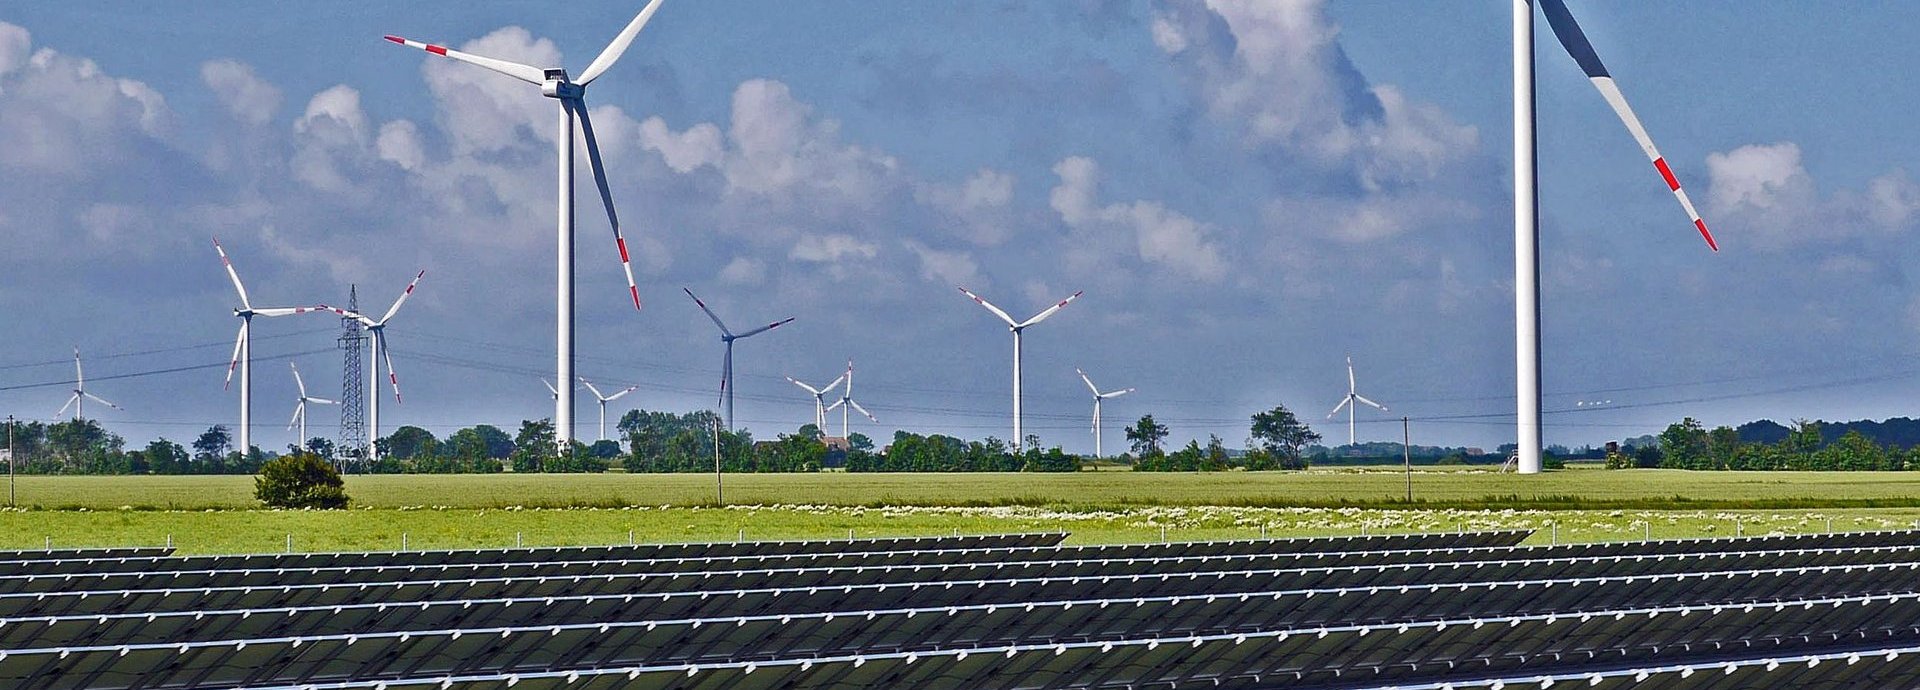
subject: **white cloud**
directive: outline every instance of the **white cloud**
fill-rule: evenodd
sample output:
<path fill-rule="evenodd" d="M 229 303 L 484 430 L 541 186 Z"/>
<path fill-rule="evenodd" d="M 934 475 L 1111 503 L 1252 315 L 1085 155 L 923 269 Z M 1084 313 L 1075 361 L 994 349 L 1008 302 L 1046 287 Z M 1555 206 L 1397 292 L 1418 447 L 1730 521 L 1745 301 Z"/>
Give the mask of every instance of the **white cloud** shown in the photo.
<path fill-rule="evenodd" d="M 914 190 L 915 200 L 940 214 L 955 234 L 979 246 L 996 246 L 1006 241 L 1012 235 L 1014 220 L 1012 210 L 1015 178 L 1010 174 L 983 167 L 958 185 L 933 182 L 921 183 Z"/>
<path fill-rule="evenodd" d="M 250 65 L 229 58 L 202 63 L 200 72 L 202 80 L 231 115 L 243 122 L 254 125 L 266 124 L 277 113 L 282 97 L 281 90 L 257 76 Z"/>
<path fill-rule="evenodd" d="M 714 165 L 720 162 L 723 151 L 722 137 L 719 128 L 711 123 L 699 123 L 680 133 L 673 133 L 662 119 L 656 116 L 642 122 L 640 128 L 640 139 L 642 147 L 659 153 L 670 168 L 679 173 L 688 173 L 703 167 Z"/>
<path fill-rule="evenodd" d="M 788 194 L 800 189 L 832 193 L 835 198 L 857 205 L 875 202 L 897 172 L 898 164 L 892 157 L 840 143 L 838 122 L 813 118 L 811 106 L 794 99 L 787 84 L 774 80 L 754 79 L 742 83 L 734 93 L 729 139 L 733 148 L 723 169 L 731 189 L 768 196 Z"/>
<path fill-rule="evenodd" d="M 553 146 L 559 109 L 557 101 L 540 96 L 534 86 L 476 66 L 420 53 L 423 73 L 431 94 L 440 106 L 439 114 L 455 154 L 466 155 L 518 148 L 529 139 Z M 526 29 L 510 25 L 458 46 L 461 51 L 538 66 L 562 65 L 562 55 L 550 39 L 535 39 Z"/>
<path fill-rule="evenodd" d="M 33 52 L 22 64 L 18 56 L 29 47 L 25 30 L 0 30 L 0 61 L 6 62 L 5 89 L 0 95 L 0 124 L 0 167 L 71 176 L 97 175 L 125 161 L 130 152 L 149 142 L 163 142 L 171 114 L 163 96 L 142 82 L 105 75 L 94 61 L 65 55 L 46 47 Z"/>
<path fill-rule="evenodd" d="M 310 100 L 303 114 L 293 124 L 297 145 L 291 165 L 293 176 L 298 180 L 323 191 L 342 193 L 354 190 L 357 182 L 352 174 L 356 161 L 368 153 L 364 148 L 369 125 L 361 105 L 358 91 L 346 85 L 336 85 L 317 94 Z"/>
<path fill-rule="evenodd" d="M 26 28 L 0 21 L 0 78 L 26 65 L 31 49 L 31 37 Z"/>
<path fill-rule="evenodd" d="M 417 171 L 426 163 L 426 155 L 417 126 L 410 121 L 400 120 L 385 123 L 381 126 L 375 143 L 376 149 L 380 158 L 393 163 L 408 171 Z"/>
<path fill-rule="evenodd" d="M 878 247 L 846 234 L 806 235 L 795 244 L 788 256 L 794 260 L 810 262 L 836 262 L 846 258 L 872 259 L 878 254 Z"/>
<path fill-rule="evenodd" d="M 933 249 L 917 241 L 907 240 L 902 242 L 919 260 L 919 275 L 925 280 L 949 286 L 965 286 L 978 291 L 989 287 L 979 272 L 978 264 L 966 251 L 946 251 Z"/>
<path fill-rule="evenodd" d="M 763 282 L 766 270 L 765 263 L 759 260 L 747 257 L 736 257 L 720 270 L 718 277 L 724 283 L 735 285 L 757 285 Z"/>
<path fill-rule="evenodd" d="M 1114 235 L 1131 236 L 1133 253 L 1140 259 L 1188 278 L 1212 282 L 1224 277 L 1226 266 L 1219 243 L 1213 240 L 1211 227 L 1170 209 L 1157 202 L 1141 201 L 1100 206 L 1097 200 L 1099 169 L 1096 161 L 1082 157 L 1070 157 L 1059 162 L 1053 169 L 1062 181 L 1050 194 L 1051 204 L 1064 223 L 1092 242 L 1075 242 L 1078 247 L 1113 246 L 1098 239 Z"/>
<path fill-rule="evenodd" d="M 1845 190 L 1823 196 L 1804 164 L 1801 147 L 1791 141 L 1771 144 L 1742 146 L 1731 151 L 1710 153 L 1706 160 L 1709 176 L 1706 208 L 1710 215 L 1709 223 L 1726 227 L 1728 236 L 1767 248 L 1783 248 L 1800 242 L 1902 231 L 1911 227 L 1920 213 L 1920 188 L 1903 170 L 1895 170 L 1869 180 L 1863 193 Z"/>

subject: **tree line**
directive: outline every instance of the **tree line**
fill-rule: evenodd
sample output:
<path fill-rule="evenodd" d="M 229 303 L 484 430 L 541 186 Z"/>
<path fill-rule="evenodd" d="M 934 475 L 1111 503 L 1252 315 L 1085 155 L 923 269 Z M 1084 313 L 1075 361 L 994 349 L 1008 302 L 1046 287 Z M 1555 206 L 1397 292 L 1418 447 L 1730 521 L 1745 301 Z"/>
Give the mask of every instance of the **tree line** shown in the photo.
<path fill-rule="evenodd" d="M 1834 437 L 1820 421 L 1796 420 L 1781 434 L 1766 434 L 1771 441 L 1752 441 L 1741 432 L 1750 425 L 1738 429 L 1723 425 L 1708 430 L 1695 418 L 1688 417 L 1667 427 L 1650 445 L 1622 445 L 1606 453 L 1608 469 L 1643 467 L 1698 470 L 1874 471 L 1920 469 L 1920 444 L 1904 447 L 1871 439 L 1862 428 L 1849 428 Z"/>

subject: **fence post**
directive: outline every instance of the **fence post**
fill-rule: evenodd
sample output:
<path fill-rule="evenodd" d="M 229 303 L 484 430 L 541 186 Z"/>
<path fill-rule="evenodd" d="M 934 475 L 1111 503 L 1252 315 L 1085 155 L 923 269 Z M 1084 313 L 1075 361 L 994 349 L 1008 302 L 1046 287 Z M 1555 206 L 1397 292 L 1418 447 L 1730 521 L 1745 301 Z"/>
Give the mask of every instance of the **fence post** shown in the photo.
<path fill-rule="evenodd" d="M 1160 527 L 1160 533 L 1161 543 L 1164 544 L 1168 543 L 1167 527 L 1164 523 Z"/>
<path fill-rule="evenodd" d="M 173 536 L 170 532 L 166 536 L 166 547 L 171 550 L 174 546 Z"/>
<path fill-rule="evenodd" d="M 409 546 L 408 533 L 402 532 L 402 538 L 401 551 L 405 552 L 409 550 Z"/>
<path fill-rule="evenodd" d="M 1737 516 L 1734 519 L 1736 527 L 1736 537 L 1740 537 L 1743 536 L 1743 524 L 1741 519 Z"/>
<path fill-rule="evenodd" d="M 637 545 L 635 534 L 635 530 L 631 528 L 628 531 L 628 545 L 633 546 Z"/>
<path fill-rule="evenodd" d="M 286 543 L 285 550 L 287 554 L 293 554 L 293 537 L 289 532 L 286 536 Z"/>
<path fill-rule="evenodd" d="M 515 548 L 523 548 L 523 533 L 517 531 L 515 541 Z"/>

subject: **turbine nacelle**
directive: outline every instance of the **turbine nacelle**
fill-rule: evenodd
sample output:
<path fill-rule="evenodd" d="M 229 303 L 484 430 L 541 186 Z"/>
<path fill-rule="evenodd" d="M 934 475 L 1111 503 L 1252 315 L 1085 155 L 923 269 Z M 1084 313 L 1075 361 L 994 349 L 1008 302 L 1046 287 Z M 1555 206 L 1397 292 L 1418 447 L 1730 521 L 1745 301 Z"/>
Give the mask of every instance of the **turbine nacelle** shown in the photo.
<path fill-rule="evenodd" d="M 571 82 L 564 68 L 549 68 L 544 70 L 545 79 L 540 86 L 541 93 L 549 98 L 578 100 L 584 97 L 584 86 Z"/>

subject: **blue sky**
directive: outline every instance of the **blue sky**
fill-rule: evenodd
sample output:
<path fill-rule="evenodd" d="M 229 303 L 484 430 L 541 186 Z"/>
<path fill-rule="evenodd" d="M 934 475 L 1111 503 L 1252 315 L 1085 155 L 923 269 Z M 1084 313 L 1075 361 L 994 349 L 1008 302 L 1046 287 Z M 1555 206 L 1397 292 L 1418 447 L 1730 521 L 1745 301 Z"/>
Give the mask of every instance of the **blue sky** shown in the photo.
<path fill-rule="evenodd" d="M 857 359 L 857 395 L 884 423 L 856 428 L 1007 436 L 1007 333 L 952 287 L 955 282 L 1025 314 L 1078 289 L 1088 294 L 1027 336 L 1027 425 L 1049 442 L 1090 451 L 1082 366 L 1103 386 L 1140 389 L 1105 408 L 1109 421 L 1155 413 L 1181 439 L 1215 432 L 1237 445 L 1249 414 L 1281 402 L 1318 421 L 1343 393 L 1342 356 L 1355 356 L 1363 393 L 1415 418 L 1416 442 L 1493 446 L 1511 438 L 1512 351 L 1508 4 L 1503 2 L 1110 2 L 900 4 L 673 0 L 589 96 L 649 307 L 633 314 L 591 196 L 580 196 L 581 373 L 642 388 L 619 403 L 679 411 L 712 405 L 720 343 L 678 287 L 689 285 L 733 323 L 797 316 L 795 324 L 739 346 L 740 419 L 764 438 L 809 420 L 810 397 L 779 377 L 826 381 Z M 0 410 L 46 419 L 62 400 L 70 346 L 89 352 L 93 377 L 223 362 L 232 336 L 231 295 L 207 239 L 219 234 L 260 304 L 339 302 L 349 283 L 382 308 L 417 269 L 429 274 L 391 331 L 406 403 L 383 405 L 383 422 L 451 429 L 551 414 L 539 375 L 551 373 L 552 104 L 507 79 L 379 41 L 387 33 L 582 69 L 638 3 L 336 3 L 314 8 L 236 2 L 142 5 L 70 2 L 0 8 L 0 233 L 0 306 L 11 335 L 0 355 Z M 1538 56 L 1547 410 L 1611 399 L 1600 409 L 1548 415 L 1548 441 L 1576 445 L 1650 432 L 1685 414 L 1711 422 L 1911 415 L 1920 296 L 1907 278 L 1920 189 L 1903 168 L 1920 150 L 1913 127 L 1917 13 L 1909 4 L 1695 3 L 1571 2 L 1571 7 L 1722 242 L 1710 255 L 1618 122 L 1540 22 Z M 130 438 L 186 437 L 236 416 L 217 369 L 99 381 L 92 390 L 129 408 L 99 416 Z M 328 347 L 329 319 L 259 323 L 255 434 L 264 447 L 283 447 L 293 394 L 281 355 Z M 337 354 L 298 356 L 310 382 L 338 379 Z M 1361 426 L 1362 438 L 1398 438 L 1384 414 Z M 1330 439 L 1345 440 L 1341 423 L 1315 422 Z"/>

